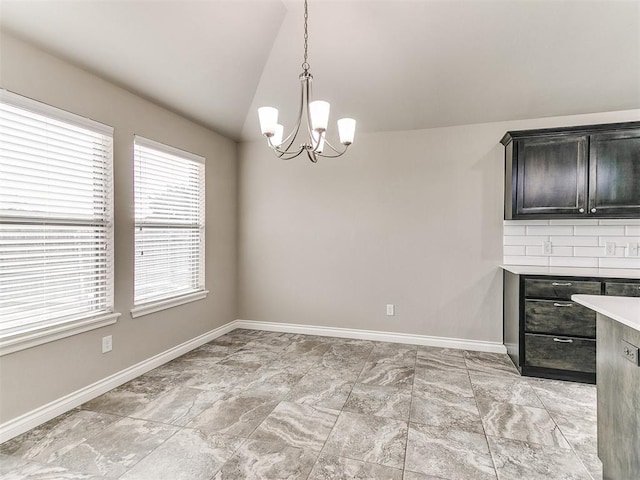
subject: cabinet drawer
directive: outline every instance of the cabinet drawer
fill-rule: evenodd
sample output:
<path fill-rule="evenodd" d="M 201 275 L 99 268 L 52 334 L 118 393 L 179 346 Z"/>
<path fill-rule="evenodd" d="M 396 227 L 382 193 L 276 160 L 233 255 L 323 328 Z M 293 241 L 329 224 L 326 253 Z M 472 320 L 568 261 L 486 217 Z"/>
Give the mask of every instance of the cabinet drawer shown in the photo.
<path fill-rule="evenodd" d="M 606 295 L 621 296 L 640 297 L 640 283 L 628 283 L 610 282 L 605 283 L 605 289 Z"/>
<path fill-rule="evenodd" d="M 541 367 L 565 370 L 592 373 L 596 372 L 596 341 L 594 340 L 532 334 L 525 334 L 525 344 L 526 348 L 525 359 L 525 365 L 535 367 Z"/>
<path fill-rule="evenodd" d="M 530 298 L 544 298 L 570 300 L 571 295 L 576 294 L 591 294 L 598 295 L 601 291 L 601 286 L 600 282 L 594 281 L 581 281 L 557 279 L 525 279 L 525 297 Z"/>
<path fill-rule="evenodd" d="M 525 300 L 525 332 L 532 333 L 538 333 L 595 338 L 596 328 L 596 315 L 595 311 L 569 301 L 539 300 Z"/>

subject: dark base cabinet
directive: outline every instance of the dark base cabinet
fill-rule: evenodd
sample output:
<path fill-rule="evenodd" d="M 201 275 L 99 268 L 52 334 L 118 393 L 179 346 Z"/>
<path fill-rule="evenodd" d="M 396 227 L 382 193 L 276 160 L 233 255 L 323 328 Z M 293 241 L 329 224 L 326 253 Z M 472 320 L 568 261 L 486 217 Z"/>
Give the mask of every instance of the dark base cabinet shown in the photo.
<path fill-rule="evenodd" d="M 525 366 L 530 367 L 546 368 L 588 374 L 595 374 L 596 366 L 595 362 L 596 350 L 596 339 L 567 338 L 563 337 L 559 338 L 555 336 L 530 334 L 525 333 Z"/>
<path fill-rule="evenodd" d="M 596 313 L 571 301 L 571 294 L 582 294 L 633 296 L 640 296 L 640 280 L 581 277 L 553 277 L 534 275 L 519 275 L 504 270 L 504 342 L 510 357 L 522 375 L 587 383 L 596 383 Z"/>

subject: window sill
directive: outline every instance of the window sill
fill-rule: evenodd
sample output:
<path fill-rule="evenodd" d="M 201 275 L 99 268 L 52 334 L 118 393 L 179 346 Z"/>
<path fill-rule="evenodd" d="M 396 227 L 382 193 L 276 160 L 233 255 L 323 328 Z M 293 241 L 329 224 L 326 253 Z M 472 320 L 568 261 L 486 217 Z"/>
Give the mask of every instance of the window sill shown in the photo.
<path fill-rule="evenodd" d="M 99 316 L 54 324 L 11 333 L 0 334 L 0 356 L 8 354 L 67 337 L 116 323 L 120 313 L 108 313 Z"/>
<path fill-rule="evenodd" d="M 142 316 L 150 314 L 167 309 L 206 298 L 209 292 L 208 290 L 205 290 L 172 298 L 152 302 L 135 307 L 131 311 L 132 318 L 136 318 Z"/>

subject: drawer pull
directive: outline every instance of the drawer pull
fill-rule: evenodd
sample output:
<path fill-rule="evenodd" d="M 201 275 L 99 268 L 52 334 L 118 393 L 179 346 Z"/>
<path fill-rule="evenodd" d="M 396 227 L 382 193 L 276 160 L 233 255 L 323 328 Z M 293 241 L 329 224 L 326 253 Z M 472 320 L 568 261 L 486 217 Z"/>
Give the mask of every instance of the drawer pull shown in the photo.
<path fill-rule="evenodd" d="M 570 303 L 567 304 L 557 303 L 553 303 L 553 306 L 558 307 L 571 307 L 574 305 Z"/>
<path fill-rule="evenodd" d="M 561 283 L 557 282 L 553 282 L 552 285 L 553 286 L 572 286 L 572 284 L 571 282 Z"/>
<path fill-rule="evenodd" d="M 554 343 L 555 342 L 562 343 L 573 343 L 573 340 L 571 339 L 567 339 L 553 338 Z"/>

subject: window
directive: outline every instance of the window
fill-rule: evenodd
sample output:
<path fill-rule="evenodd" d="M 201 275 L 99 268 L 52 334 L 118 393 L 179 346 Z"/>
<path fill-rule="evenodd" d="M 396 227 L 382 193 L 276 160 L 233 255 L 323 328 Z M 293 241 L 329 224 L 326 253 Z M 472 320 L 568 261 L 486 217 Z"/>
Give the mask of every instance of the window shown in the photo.
<path fill-rule="evenodd" d="M 114 322 L 118 314 L 112 314 L 113 308 L 112 128 L 0 89 L 0 350 L 5 353 L 48 341 L 52 335 L 58 338 Z"/>
<path fill-rule="evenodd" d="M 204 264 L 205 228 L 205 158 L 140 137 L 136 135 L 134 161 L 135 230 L 135 255 L 134 308 L 132 313 L 134 317 L 205 297 L 208 292 L 204 291 L 205 270 Z"/>

